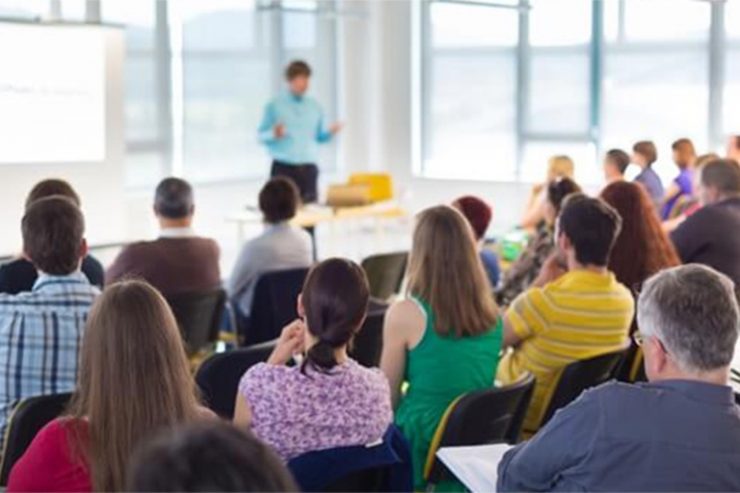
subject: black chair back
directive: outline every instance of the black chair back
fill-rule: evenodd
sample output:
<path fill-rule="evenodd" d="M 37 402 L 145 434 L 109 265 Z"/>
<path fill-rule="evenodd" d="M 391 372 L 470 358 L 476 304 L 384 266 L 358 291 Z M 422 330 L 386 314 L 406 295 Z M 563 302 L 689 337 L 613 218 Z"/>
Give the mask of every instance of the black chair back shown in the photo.
<path fill-rule="evenodd" d="M 411 452 L 407 440 L 395 425 L 391 425 L 383 436 L 383 440 L 379 444 L 350 446 L 312 451 L 291 459 L 287 465 L 302 492 L 409 492 L 413 490 L 413 478 Z"/>
<path fill-rule="evenodd" d="M 236 397 L 239 383 L 242 377 L 247 370 L 258 363 L 267 361 L 275 346 L 277 341 L 271 341 L 247 348 L 241 348 L 226 352 L 214 354 L 202 363 L 195 375 L 196 382 L 200 390 L 205 404 L 218 415 L 225 419 L 232 419 L 234 414 Z"/>
<path fill-rule="evenodd" d="M 191 356 L 213 344 L 218 340 L 221 319 L 223 314 L 226 300 L 226 294 L 223 288 L 204 292 L 189 292 L 168 296 L 167 301 L 173 312 L 178 324 L 188 355 Z"/>
<path fill-rule="evenodd" d="M 245 327 L 240 327 L 240 339 L 241 345 L 246 346 L 276 339 L 280 334 L 283 327 L 297 318 L 296 306 L 298 297 L 308 273 L 309 269 L 305 268 L 282 270 L 263 274 L 257 282 L 251 307 L 249 319 Z"/>
<path fill-rule="evenodd" d="M 370 256 L 363 260 L 361 265 L 367 275 L 369 283 L 371 296 L 382 300 L 386 300 L 400 291 L 406 269 L 408 255 L 407 251 Z"/>
<path fill-rule="evenodd" d="M 20 401 L 10 416 L 6 433 L 4 450 L 0 472 L 0 486 L 6 487 L 10 472 L 15 464 L 22 456 L 40 430 L 50 422 L 58 417 L 63 413 L 71 398 L 72 393 L 63 393 L 32 397 Z"/>
<path fill-rule="evenodd" d="M 644 361 L 642 349 L 633 342 L 627 350 L 625 356 L 616 373 L 616 378 L 617 380 L 630 383 L 643 382 L 647 381 L 647 378 L 644 367 Z"/>
<path fill-rule="evenodd" d="M 558 409 L 566 406 L 579 397 L 583 391 L 606 382 L 614 377 L 625 357 L 626 350 L 615 351 L 584 360 L 577 361 L 566 366 L 553 393 L 539 428 L 544 426 L 552 417 Z"/>
<path fill-rule="evenodd" d="M 362 327 L 354 338 L 349 354 L 352 358 L 365 367 L 375 367 L 379 366 L 382 351 L 383 341 L 383 326 L 385 313 L 388 307 L 379 305 L 370 310 Z"/>
<path fill-rule="evenodd" d="M 526 374 L 522 379 L 508 386 L 483 390 L 465 394 L 449 407 L 447 419 L 440 423 L 437 433 L 441 433 L 438 443 L 432 444 L 427 461 L 426 480 L 432 484 L 451 478 L 451 473 L 436 456 L 436 452 L 440 447 L 459 446 L 468 446 L 499 443 L 514 444 L 518 442 L 524 418 L 532 396 L 535 380 L 531 374 Z"/>

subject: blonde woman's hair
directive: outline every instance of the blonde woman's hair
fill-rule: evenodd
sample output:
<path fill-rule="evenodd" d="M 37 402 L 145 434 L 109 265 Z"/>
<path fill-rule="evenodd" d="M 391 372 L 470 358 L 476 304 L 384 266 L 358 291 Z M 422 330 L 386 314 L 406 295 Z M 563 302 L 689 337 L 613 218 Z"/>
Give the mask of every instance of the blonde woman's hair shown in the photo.
<path fill-rule="evenodd" d="M 424 210 L 417 217 L 408 272 L 409 277 L 408 294 L 418 298 L 429 304 L 434 315 L 434 328 L 441 336 L 454 335 L 458 337 L 473 336 L 487 332 L 496 324 L 498 309 L 493 298 L 492 291 L 478 252 L 472 228 L 460 212 L 451 207 L 442 205 Z"/>
<path fill-rule="evenodd" d="M 561 178 L 567 178 L 574 179 L 574 162 L 568 155 L 553 155 L 548 161 L 548 181 L 552 181 Z"/>
<path fill-rule="evenodd" d="M 176 321 L 164 298 L 150 285 L 141 281 L 124 281 L 107 288 L 92 307 L 86 326 L 81 353 L 79 384 L 70 407 L 71 418 L 87 421 L 86 432 L 74 433 L 70 436 L 72 449 L 84 463 L 88 464 L 94 491 L 120 491 L 124 488 L 127 463 L 137 445 L 160 429 L 196 419 L 201 413 L 196 395 L 195 383 L 191 375 Z"/>

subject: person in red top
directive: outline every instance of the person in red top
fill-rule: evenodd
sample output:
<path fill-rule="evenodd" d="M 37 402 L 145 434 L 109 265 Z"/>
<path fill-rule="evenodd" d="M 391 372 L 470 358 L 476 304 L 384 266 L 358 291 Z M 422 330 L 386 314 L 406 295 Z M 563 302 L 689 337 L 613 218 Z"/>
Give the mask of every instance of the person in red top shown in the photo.
<path fill-rule="evenodd" d="M 26 452 L 11 470 L 7 492 L 59 492 L 122 491 L 125 486 L 127 463 L 135 448 L 160 429 L 197 420 L 212 413 L 199 405 L 193 380 L 175 319 L 164 299 L 154 288 L 142 281 L 127 281 L 109 287 L 96 302 L 89 315 L 82 344 L 79 386 L 73 397 L 69 414 L 51 422 L 36 436 Z"/>

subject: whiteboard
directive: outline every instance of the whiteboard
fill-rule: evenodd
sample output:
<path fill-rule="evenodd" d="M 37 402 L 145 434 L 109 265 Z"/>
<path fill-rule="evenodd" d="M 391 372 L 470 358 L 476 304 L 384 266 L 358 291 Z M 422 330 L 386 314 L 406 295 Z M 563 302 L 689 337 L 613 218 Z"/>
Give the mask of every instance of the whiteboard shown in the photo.
<path fill-rule="evenodd" d="M 106 159 L 105 34 L 99 27 L 76 25 L 43 25 L 0 22 L 0 153 L 0 163 L 87 162 L 100 162 Z"/>

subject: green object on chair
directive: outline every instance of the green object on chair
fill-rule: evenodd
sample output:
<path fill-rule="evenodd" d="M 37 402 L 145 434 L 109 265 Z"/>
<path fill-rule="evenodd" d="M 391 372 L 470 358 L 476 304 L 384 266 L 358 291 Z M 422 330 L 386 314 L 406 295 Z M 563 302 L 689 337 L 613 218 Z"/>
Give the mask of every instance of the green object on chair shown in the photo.
<path fill-rule="evenodd" d="M 501 244 L 501 254 L 503 259 L 509 262 L 513 262 L 521 255 L 527 244 L 529 236 L 524 230 L 515 230 L 504 235 Z"/>

